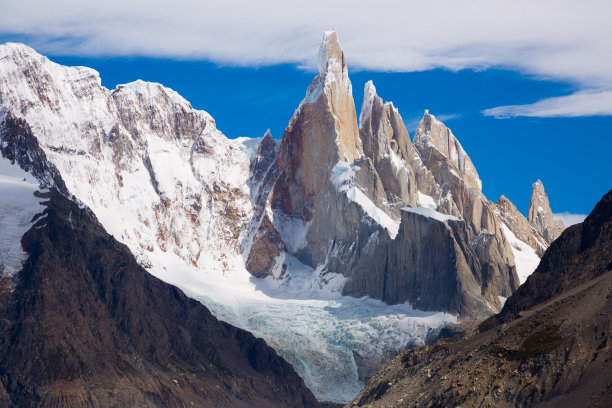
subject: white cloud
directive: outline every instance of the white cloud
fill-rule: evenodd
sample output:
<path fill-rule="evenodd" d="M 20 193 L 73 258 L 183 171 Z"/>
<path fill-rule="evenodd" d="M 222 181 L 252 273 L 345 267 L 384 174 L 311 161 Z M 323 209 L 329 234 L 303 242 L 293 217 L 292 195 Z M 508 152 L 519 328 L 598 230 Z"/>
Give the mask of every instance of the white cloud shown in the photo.
<path fill-rule="evenodd" d="M 243 1 L 153 0 L 107 0 L 103 2 L 75 0 L 6 0 L 0 3 L 0 35 L 21 35 L 40 52 L 55 55 L 81 55 L 104 56 L 138 55 L 190 59 L 205 59 L 222 63 L 253 66 L 265 64 L 293 63 L 314 69 L 318 44 L 324 30 L 334 27 L 338 30 L 349 64 L 366 69 L 392 71 L 417 71 L 440 67 L 449 69 L 502 67 L 541 77 L 567 81 L 583 89 L 612 89 L 612 26 L 609 22 L 612 6 L 610 0 L 541 0 L 401 1 L 381 0 L 377 2 L 318 0 L 295 2 L 276 0 Z M 612 108 L 606 97 L 597 111 L 609 112 Z M 565 113 L 577 115 L 567 103 Z M 579 114 L 592 114 L 587 108 Z"/>
<path fill-rule="evenodd" d="M 604 91 L 596 90 L 594 91 L 581 91 L 570 95 L 543 99 L 533 104 L 521 105 L 514 105 L 502 106 L 484 110 L 482 113 L 487 116 L 493 116 L 499 118 L 504 118 L 521 116 L 532 117 L 570 117 L 604 115 L 612 115 L 612 91 Z"/>
<path fill-rule="evenodd" d="M 567 212 L 562 212 L 560 213 L 555 213 L 554 216 L 556 219 L 561 220 L 566 227 L 568 227 L 575 224 L 583 222 L 587 215 L 583 214 L 574 214 Z"/>

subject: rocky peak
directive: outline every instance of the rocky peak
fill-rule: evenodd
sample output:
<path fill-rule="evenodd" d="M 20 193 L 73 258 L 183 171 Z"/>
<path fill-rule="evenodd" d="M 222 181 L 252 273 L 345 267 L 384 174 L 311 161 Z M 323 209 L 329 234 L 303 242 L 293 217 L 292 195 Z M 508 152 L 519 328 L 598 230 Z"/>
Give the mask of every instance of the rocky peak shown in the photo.
<path fill-rule="evenodd" d="M 528 221 L 540 234 L 549 244 L 557 238 L 564 229 L 564 225 L 560 220 L 556 220 L 550 208 L 549 201 L 542 182 L 538 179 L 533 185 L 533 189 L 528 211 Z"/>
<path fill-rule="evenodd" d="M 259 145 L 252 165 L 254 169 L 259 168 L 264 164 L 264 169 L 268 167 L 275 158 L 278 146 L 278 143 L 274 139 L 271 134 L 269 128 L 266 132 Z"/>
<path fill-rule="evenodd" d="M 364 96 L 361 110 L 359 119 L 359 123 L 360 129 L 366 126 L 371 125 L 371 117 L 373 110 L 379 111 L 382 108 L 383 102 L 381 98 L 377 94 L 376 88 L 371 80 L 365 83 L 364 90 Z"/>
<path fill-rule="evenodd" d="M 333 64 L 339 64 L 342 71 L 348 78 L 348 73 L 346 69 L 346 64 L 341 46 L 338 39 L 337 34 L 334 30 L 324 32 L 323 39 L 319 49 L 319 56 L 318 65 L 319 73 L 322 74 L 326 73 Z"/>
<path fill-rule="evenodd" d="M 502 194 L 497 201 L 496 206 L 496 212 L 501 219 L 506 225 L 515 235 L 518 239 L 524 242 L 534 249 L 538 255 L 541 257 L 548 245 L 540 236 L 533 226 L 531 226 L 527 220 L 510 200 Z"/>
<path fill-rule="evenodd" d="M 275 165 L 278 149 L 278 142 L 273 138 L 269 129 L 268 129 L 261 141 L 251 166 L 249 180 L 248 182 L 251 188 L 251 201 L 257 201 L 263 197 L 259 197 L 259 190 L 262 186 L 266 177 L 270 171 Z"/>
<path fill-rule="evenodd" d="M 422 119 L 419 124 L 414 136 L 414 142 L 421 155 L 425 155 L 430 156 L 432 147 L 434 149 L 446 158 L 455 170 L 458 170 L 460 175 L 467 184 L 479 192 L 481 191 L 482 183 L 474 166 L 471 160 L 457 139 L 448 127 L 438 120 L 426 110 Z"/>
<path fill-rule="evenodd" d="M 120 85 L 111 93 L 123 125 L 137 138 L 144 134 L 151 133 L 170 140 L 180 140 L 193 141 L 209 123 L 211 127 L 216 126 L 213 118 L 205 112 L 193 109 L 190 103 L 176 92 L 160 84 L 138 80 L 131 83 Z"/>
<path fill-rule="evenodd" d="M 303 103 L 316 103 L 322 96 L 328 108 L 335 117 L 335 132 L 337 136 L 338 151 L 341 160 L 351 162 L 360 157 L 362 153 L 361 142 L 358 136 L 358 129 L 354 103 L 352 95 L 352 85 L 348 75 L 347 65 L 336 31 L 326 31 L 320 44 L 318 65 L 319 74 L 310 85 Z"/>
<path fill-rule="evenodd" d="M 364 99 L 362 105 L 360 117 L 360 134 L 364 148 L 365 155 L 369 157 L 385 155 L 389 153 L 389 149 L 399 157 L 407 160 L 414 152 L 408 132 L 398 111 L 394 106 L 392 102 L 384 102 L 377 94 L 376 89 L 372 81 L 368 81 L 365 85 L 364 90 Z M 383 150 L 372 151 L 371 140 L 377 140 L 381 147 L 386 146 Z M 368 134 L 372 136 L 370 139 L 367 138 Z M 366 149 L 365 143 L 369 145 Z"/>
<path fill-rule="evenodd" d="M 483 232 L 492 233 L 497 230 L 494 214 L 494 205 L 488 201 L 481 191 L 481 183 L 476 170 L 469 157 L 457 139 L 447 127 L 426 110 L 423 118 L 420 122 L 414 136 L 414 145 L 420 156 L 425 166 L 432 174 L 441 191 L 440 210 L 445 213 L 462 217 L 470 224 L 473 231 L 477 234 Z"/>
<path fill-rule="evenodd" d="M 352 162 L 362 156 L 363 151 L 358 132 L 356 113 L 352 93 L 352 87 L 349 79 L 343 52 L 338 41 L 336 32 L 325 32 L 320 50 L 319 73 L 309 86 L 305 97 L 292 118 L 284 134 L 279 153 L 278 164 L 284 180 L 282 190 L 274 192 L 275 207 L 283 210 L 287 215 L 294 216 L 307 220 L 311 217 L 311 211 L 315 198 L 321 189 L 329 184 L 332 167 L 340 161 Z"/>
<path fill-rule="evenodd" d="M 409 135 L 400 115 L 391 102 L 383 103 L 382 99 L 377 95 L 375 86 L 372 81 L 368 81 L 364 88 L 364 97 L 360 117 L 360 125 L 359 132 L 365 156 L 371 159 L 384 187 L 389 203 L 396 204 L 400 207 L 407 204 L 416 205 L 418 199 L 416 173 L 412 166 L 414 159 L 420 161 L 410 141 Z"/>

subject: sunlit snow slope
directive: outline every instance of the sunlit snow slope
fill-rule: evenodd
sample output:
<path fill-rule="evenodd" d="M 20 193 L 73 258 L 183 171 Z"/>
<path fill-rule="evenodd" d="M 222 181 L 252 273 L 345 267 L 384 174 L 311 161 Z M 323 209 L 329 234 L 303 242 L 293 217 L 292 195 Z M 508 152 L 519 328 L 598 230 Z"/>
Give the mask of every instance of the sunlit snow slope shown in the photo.
<path fill-rule="evenodd" d="M 535 252 L 535 250 L 525 243 L 517 238 L 513 232 L 504 224 L 502 225 L 503 232 L 510 243 L 516 264 L 517 272 L 521 284 L 524 283 L 528 276 L 535 271 L 540 261 L 540 259 Z"/>

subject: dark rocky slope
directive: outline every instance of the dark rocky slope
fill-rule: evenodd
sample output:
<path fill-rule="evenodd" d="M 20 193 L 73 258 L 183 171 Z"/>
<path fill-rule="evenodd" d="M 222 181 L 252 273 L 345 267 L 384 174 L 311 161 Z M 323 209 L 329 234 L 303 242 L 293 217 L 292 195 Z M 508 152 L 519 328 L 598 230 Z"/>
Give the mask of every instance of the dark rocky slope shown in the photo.
<path fill-rule="evenodd" d="M 572 407 L 606 407 L 612 404 L 612 190 L 604 196 L 584 223 L 569 228 L 547 250 L 539 267 L 529 279 L 507 302 L 501 313 L 481 325 L 449 340 L 442 340 L 433 345 L 406 351 L 376 375 L 349 406 L 385 407 L 448 406 L 484 406 L 507 407 L 521 406 Z"/>
<path fill-rule="evenodd" d="M 200 303 L 187 297 L 177 289 L 154 278 L 139 266 L 127 248 L 110 236 L 79 207 L 52 189 L 44 198 L 48 200 L 46 213 L 23 238 L 23 246 L 30 255 L 14 286 L 5 279 L 0 297 L 0 356 L 3 405 L 28 406 L 188 406 L 235 407 L 295 407 L 318 406 L 313 396 L 291 366 L 262 341 L 247 332 L 219 321 Z"/>
<path fill-rule="evenodd" d="M 219 321 L 200 303 L 187 297 L 177 289 L 153 277 L 138 265 L 128 248 L 106 233 L 91 213 L 52 187 L 47 193 L 38 193 L 47 206 L 44 213 L 22 239 L 22 244 L 29 256 L 21 272 L 12 280 L 7 277 L 0 279 L 0 406 L 39 407 L 104 407 L 147 406 L 181 407 L 188 406 L 215 407 L 319 407 L 318 403 L 291 366 L 263 341 L 244 331 Z M 46 159 L 26 124 L 13 120 L 3 131 L 3 154 L 32 172 L 46 185 L 61 184 L 53 167 L 40 166 Z"/>

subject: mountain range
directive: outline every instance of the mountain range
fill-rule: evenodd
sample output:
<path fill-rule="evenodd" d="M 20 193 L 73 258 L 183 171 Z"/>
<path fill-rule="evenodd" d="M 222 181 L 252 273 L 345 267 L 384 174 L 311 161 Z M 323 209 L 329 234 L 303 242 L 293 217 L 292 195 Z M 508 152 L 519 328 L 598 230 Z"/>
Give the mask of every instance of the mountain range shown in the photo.
<path fill-rule="evenodd" d="M 541 180 L 534 184 L 527 218 L 503 195 L 494 204 L 482 194 L 482 181 L 472 161 L 452 131 L 426 110 L 411 140 L 397 108 L 380 98 L 372 81 L 367 83 L 358 120 L 346 61 L 335 31 L 325 33 L 319 52 L 318 72 L 279 141 L 268 132 L 261 138 L 226 138 L 208 113 L 195 109 L 177 93 L 161 85 L 140 81 L 105 89 L 96 70 L 58 65 L 23 44 L 0 44 L 0 130 L 3 190 L 20 189 L 19 201 L 0 203 L 3 291 L 2 365 L 7 368 L 0 397 L 15 404 L 75 404 L 95 397 L 100 405 L 118 403 L 186 405 L 202 389 L 208 390 L 200 405 L 255 406 L 269 399 L 279 406 L 317 406 L 308 386 L 319 400 L 348 402 L 378 370 L 404 348 L 431 341 L 445 324 L 482 319 L 507 309 L 504 304 L 530 276 L 551 243 L 563 232 L 563 225 L 554 218 Z M 32 345 L 36 345 L 37 364 L 22 357 Z M 108 390 L 120 383 L 123 387 L 115 396 Z M 251 331 L 264 342 L 241 330 Z"/>

